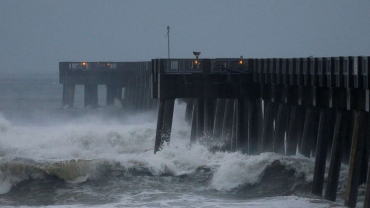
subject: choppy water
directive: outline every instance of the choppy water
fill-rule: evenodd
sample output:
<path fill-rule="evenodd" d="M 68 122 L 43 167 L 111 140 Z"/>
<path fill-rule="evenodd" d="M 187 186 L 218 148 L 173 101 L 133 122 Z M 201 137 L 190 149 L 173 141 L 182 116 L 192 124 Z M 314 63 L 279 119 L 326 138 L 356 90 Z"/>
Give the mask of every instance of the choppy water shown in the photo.
<path fill-rule="evenodd" d="M 206 146 L 201 144 L 189 145 L 189 127 L 183 120 L 184 106 L 179 105 L 175 106 L 175 117 L 171 143 L 154 156 L 153 149 L 155 130 L 155 113 L 143 113 L 134 115 L 123 112 L 119 107 L 86 110 L 81 108 L 81 91 L 77 91 L 77 109 L 60 109 L 60 101 L 61 91 L 56 79 L 48 77 L 39 77 L 10 79 L 2 77 L 0 84 L 0 207 L 26 207 L 30 206 L 43 207 L 195 207 L 313 207 L 341 207 L 335 204 L 315 198 L 309 194 L 314 161 L 300 156 L 288 157 L 272 153 L 268 153 L 252 156 L 235 153 L 209 151 Z"/>

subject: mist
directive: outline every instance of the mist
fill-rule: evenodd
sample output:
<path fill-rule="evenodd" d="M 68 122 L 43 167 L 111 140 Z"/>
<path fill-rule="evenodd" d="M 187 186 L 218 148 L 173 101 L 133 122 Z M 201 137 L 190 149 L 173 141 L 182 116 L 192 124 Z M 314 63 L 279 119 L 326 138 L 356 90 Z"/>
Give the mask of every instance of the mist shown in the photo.
<path fill-rule="evenodd" d="M 370 2 L 366 0 L 351 1 L 345 0 L 312 0 L 308 1 L 298 0 L 283 0 L 279 1 L 267 0 L 250 1 L 240 0 L 207 0 L 197 1 L 163 0 L 155 1 L 145 0 L 111 1 L 91 0 L 66 1 L 48 0 L 1 0 L 0 5 L 0 75 L 27 75 L 32 74 L 57 76 L 58 61 L 84 60 L 89 61 L 122 61 L 145 60 L 167 56 L 166 26 L 171 25 L 171 45 L 172 57 L 191 58 L 193 49 L 202 51 L 202 57 L 259 57 L 289 57 L 367 55 L 370 53 L 370 28 L 368 27 L 370 19 Z"/>

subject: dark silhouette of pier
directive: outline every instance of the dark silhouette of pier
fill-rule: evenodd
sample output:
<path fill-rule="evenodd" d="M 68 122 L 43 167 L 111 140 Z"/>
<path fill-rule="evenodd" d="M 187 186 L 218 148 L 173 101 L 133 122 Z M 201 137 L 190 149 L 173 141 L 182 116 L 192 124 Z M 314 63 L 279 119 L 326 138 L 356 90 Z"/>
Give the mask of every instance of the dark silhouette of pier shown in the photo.
<path fill-rule="evenodd" d="M 60 79 L 63 86 L 63 105 L 73 106 L 74 85 L 79 84 L 85 85 L 85 105 L 95 106 L 97 102 L 96 84 L 106 84 L 108 89 L 107 103 L 112 103 L 112 99 L 121 99 L 140 110 L 151 108 L 158 105 L 151 97 L 159 101 L 157 126 L 154 151 L 159 152 L 170 139 L 175 99 L 183 99 L 186 103 L 186 119 L 191 127 L 190 142 L 195 142 L 200 138 L 219 138 L 224 141 L 223 151 L 240 151 L 247 154 L 258 154 L 262 152 L 275 152 L 285 155 L 295 155 L 297 152 L 307 157 L 315 157 L 315 164 L 312 193 L 332 201 L 336 201 L 341 163 L 349 164 L 348 180 L 346 185 L 345 206 L 356 207 L 359 184 L 366 184 L 366 194 L 364 207 L 370 207 L 370 183 L 369 158 L 370 147 L 369 108 L 369 85 L 370 57 L 327 57 L 246 59 L 242 58 L 205 59 L 154 59 L 150 62 L 141 62 L 131 63 L 117 62 L 106 65 L 95 62 L 85 63 L 92 68 L 85 68 L 83 62 L 60 62 Z M 122 88 L 126 89 L 124 99 L 120 97 Z"/>

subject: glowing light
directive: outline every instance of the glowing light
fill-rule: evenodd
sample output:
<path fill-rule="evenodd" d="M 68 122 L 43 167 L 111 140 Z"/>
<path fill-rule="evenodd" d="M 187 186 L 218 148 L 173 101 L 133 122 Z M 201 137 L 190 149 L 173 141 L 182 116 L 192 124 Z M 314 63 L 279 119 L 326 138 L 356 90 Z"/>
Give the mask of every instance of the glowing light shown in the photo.
<path fill-rule="evenodd" d="M 87 62 L 83 62 L 80 64 L 84 67 L 88 66 L 87 65 Z"/>
<path fill-rule="evenodd" d="M 240 56 L 239 64 L 242 65 L 244 64 L 244 61 L 243 56 Z"/>

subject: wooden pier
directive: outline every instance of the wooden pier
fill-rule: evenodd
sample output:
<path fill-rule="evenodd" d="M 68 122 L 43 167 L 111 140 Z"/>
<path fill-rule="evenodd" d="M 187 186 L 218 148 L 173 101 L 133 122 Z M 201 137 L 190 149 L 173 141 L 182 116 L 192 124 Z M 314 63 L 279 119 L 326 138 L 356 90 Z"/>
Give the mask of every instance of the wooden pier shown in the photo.
<path fill-rule="evenodd" d="M 73 107 L 74 102 L 75 88 L 76 85 L 84 85 L 84 105 L 87 107 L 98 107 L 98 85 L 106 85 L 106 105 L 112 105 L 116 101 L 120 102 L 126 110 L 141 111 L 150 110 L 156 108 L 157 104 L 156 100 L 151 99 L 150 83 L 151 71 L 151 62 L 146 62 L 59 62 L 59 73 L 60 83 L 63 84 L 63 106 L 68 107 Z"/>
<path fill-rule="evenodd" d="M 125 108 L 138 111 L 149 110 L 158 106 L 158 116 L 154 152 L 160 151 L 165 143 L 170 141 L 175 99 L 180 98 L 186 102 L 186 119 L 191 127 L 190 141 L 195 142 L 200 139 L 217 138 L 224 142 L 223 151 L 240 151 L 247 154 L 258 154 L 262 152 L 274 152 L 286 155 L 293 155 L 299 153 L 307 157 L 315 157 L 315 167 L 311 193 L 332 201 L 336 201 L 341 164 L 348 164 L 349 168 L 345 197 L 345 206 L 355 207 L 357 202 L 358 189 L 361 184 L 366 184 L 366 190 L 364 207 L 370 208 L 370 187 L 369 154 L 370 150 L 369 105 L 369 85 L 370 57 L 362 56 L 360 57 L 329 57 L 246 59 L 241 58 L 199 59 L 154 59 L 150 62 L 60 62 L 60 82 L 63 86 L 63 106 L 73 107 L 76 84 L 85 86 L 85 106 L 96 107 L 98 103 L 97 85 L 106 85 L 107 93 L 107 105 L 111 105 L 116 100 L 120 101 Z"/>
<path fill-rule="evenodd" d="M 315 157 L 315 167 L 311 193 L 335 202 L 337 193 L 340 167 L 342 163 L 347 163 L 349 167 L 345 198 L 345 205 L 349 207 L 356 206 L 359 185 L 367 183 L 366 191 L 365 208 L 370 207 L 370 195 L 369 146 L 369 85 L 370 57 L 310 57 L 306 58 L 232 59 L 152 59 L 152 96 L 159 101 L 158 121 L 154 152 L 160 151 L 164 143 L 170 141 L 174 102 L 176 98 L 186 99 L 187 105 L 185 118 L 191 123 L 191 143 L 202 137 L 224 138 L 225 142 L 225 149 L 229 151 L 241 151 L 251 155 L 263 152 L 275 152 L 287 155 L 294 155 L 298 152 L 307 157 Z M 326 181 L 325 176 L 327 161 L 329 167 Z"/>

